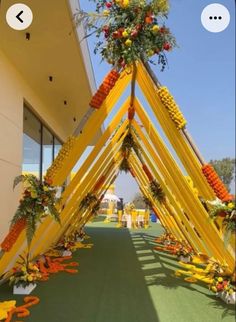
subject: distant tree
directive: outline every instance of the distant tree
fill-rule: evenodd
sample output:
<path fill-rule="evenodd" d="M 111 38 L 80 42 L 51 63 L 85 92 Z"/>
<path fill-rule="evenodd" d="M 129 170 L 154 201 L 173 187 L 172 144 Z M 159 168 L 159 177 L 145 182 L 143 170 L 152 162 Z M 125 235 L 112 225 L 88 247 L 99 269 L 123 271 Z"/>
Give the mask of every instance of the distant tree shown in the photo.
<path fill-rule="evenodd" d="M 235 159 L 229 158 L 224 158 L 221 160 L 210 160 L 210 164 L 212 165 L 219 176 L 229 190 L 230 190 L 230 185 L 234 177 L 235 169 Z"/>
<path fill-rule="evenodd" d="M 140 209 L 145 209 L 146 207 L 145 203 L 143 199 L 143 197 L 141 193 L 136 193 L 134 197 L 133 201 L 132 201 L 135 206 L 135 208 Z"/>

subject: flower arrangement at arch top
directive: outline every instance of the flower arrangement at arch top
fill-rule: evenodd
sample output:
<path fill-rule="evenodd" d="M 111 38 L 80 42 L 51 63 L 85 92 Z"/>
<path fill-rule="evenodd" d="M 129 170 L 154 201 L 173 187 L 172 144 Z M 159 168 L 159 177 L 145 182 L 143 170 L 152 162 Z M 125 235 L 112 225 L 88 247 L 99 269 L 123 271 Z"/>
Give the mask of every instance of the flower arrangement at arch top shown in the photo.
<path fill-rule="evenodd" d="M 162 66 L 162 71 L 166 67 L 167 61 L 165 53 L 170 51 L 177 45 L 174 37 L 165 25 L 164 21 L 168 16 L 169 5 L 167 0 L 93 0 L 96 4 L 96 12 L 88 13 L 81 10 L 75 14 L 75 24 L 81 24 L 82 22 L 89 33 L 86 38 L 94 33 L 98 39 L 94 51 L 95 54 L 99 52 L 104 60 L 116 67 L 121 68 L 131 64 L 136 61 L 141 59 L 145 62 L 149 61 L 154 63 L 153 57 L 156 55 L 158 63 Z"/>

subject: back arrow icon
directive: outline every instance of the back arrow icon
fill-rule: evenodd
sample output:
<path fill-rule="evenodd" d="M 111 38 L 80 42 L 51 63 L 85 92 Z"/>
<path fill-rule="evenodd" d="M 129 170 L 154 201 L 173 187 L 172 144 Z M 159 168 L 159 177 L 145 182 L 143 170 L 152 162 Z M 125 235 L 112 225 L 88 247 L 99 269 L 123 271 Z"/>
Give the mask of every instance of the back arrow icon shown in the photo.
<path fill-rule="evenodd" d="M 16 17 L 21 23 L 25 22 L 19 17 L 23 14 L 23 10 L 21 10 L 16 16 Z"/>

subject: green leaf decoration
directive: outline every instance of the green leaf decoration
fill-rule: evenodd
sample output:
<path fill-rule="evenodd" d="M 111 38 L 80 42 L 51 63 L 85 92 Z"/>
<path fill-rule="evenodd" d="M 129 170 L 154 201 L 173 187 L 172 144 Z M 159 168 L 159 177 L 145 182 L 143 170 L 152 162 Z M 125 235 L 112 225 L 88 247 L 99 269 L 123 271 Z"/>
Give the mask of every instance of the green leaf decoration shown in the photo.
<path fill-rule="evenodd" d="M 149 189 L 151 193 L 153 198 L 161 203 L 165 202 L 165 194 L 160 184 L 155 180 L 151 181 L 150 184 Z"/>
<path fill-rule="evenodd" d="M 24 181 L 25 180 L 25 176 L 24 175 L 20 175 L 18 176 L 14 179 L 13 188 L 14 190 L 15 188 L 19 183 Z"/>
<path fill-rule="evenodd" d="M 98 202 L 98 198 L 93 194 L 92 193 L 88 193 L 82 200 L 80 203 L 79 210 L 84 211 L 93 205 L 93 204 Z"/>
<path fill-rule="evenodd" d="M 28 246 L 30 246 L 32 240 L 38 225 L 47 215 L 51 216 L 54 220 L 60 224 L 60 215 L 56 207 L 56 203 L 61 200 L 56 198 L 57 187 L 52 187 L 46 182 L 41 183 L 37 177 L 31 174 L 21 175 L 16 177 L 14 181 L 13 188 L 15 188 L 20 182 L 24 183 L 25 189 L 17 209 L 12 219 L 10 227 L 14 225 L 21 219 L 26 219 L 26 235 Z"/>
<path fill-rule="evenodd" d="M 119 171 L 122 172 L 128 173 L 130 169 L 129 163 L 127 159 L 128 158 L 123 158 L 123 159 L 119 167 Z"/>

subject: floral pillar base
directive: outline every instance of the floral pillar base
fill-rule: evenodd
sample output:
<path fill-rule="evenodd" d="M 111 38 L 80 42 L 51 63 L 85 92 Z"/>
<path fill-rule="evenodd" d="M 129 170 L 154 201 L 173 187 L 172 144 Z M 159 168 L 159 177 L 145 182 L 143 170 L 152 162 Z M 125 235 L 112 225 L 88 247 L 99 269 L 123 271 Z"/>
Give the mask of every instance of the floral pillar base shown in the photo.
<path fill-rule="evenodd" d="M 73 255 L 71 254 L 73 253 L 69 250 L 66 250 L 62 252 L 62 256 L 65 257 Z"/>
<path fill-rule="evenodd" d="M 225 303 L 230 304 L 235 304 L 236 302 L 236 292 L 234 292 L 231 294 L 227 293 L 229 292 L 223 291 L 219 293 L 218 294 L 218 295 Z"/>
<path fill-rule="evenodd" d="M 178 257 L 178 260 L 182 262 L 187 263 L 191 262 L 191 257 L 190 256 L 186 256 L 186 257 L 181 255 L 181 256 Z"/>
<path fill-rule="evenodd" d="M 164 240 L 163 244 L 166 245 L 170 245 L 171 243 L 171 241 L 169 240 Z"/>
<path fill-rule="evenodd" d="M 19 285 L 19 286 L 14 285 L 13 290 L 13 294 L 18 295 L 28 295 L 35 289 L 37 285 L 34 283 L 32 283 L 24 287 L 23 285 Z"/>

